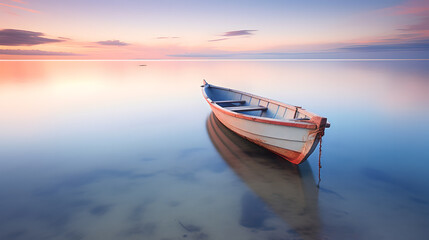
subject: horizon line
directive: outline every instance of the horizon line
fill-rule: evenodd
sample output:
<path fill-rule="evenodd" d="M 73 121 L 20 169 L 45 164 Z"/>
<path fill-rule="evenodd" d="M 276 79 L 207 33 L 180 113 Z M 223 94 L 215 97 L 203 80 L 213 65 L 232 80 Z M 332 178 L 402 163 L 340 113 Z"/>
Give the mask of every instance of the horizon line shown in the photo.
<path fill-rule="evenodd" d="M 104 61 L 116 61 L 120 62 L 121 61 L 125 62 L 130 61 L 130 62 L 135 61 L 150 61 L 154 62 L 159 61 L 178 61 L 188 62 L 211 61 L 428 61 L 429 59 L 412 59 L 390 58 L 367 59 L 365 58 L 335 58 L 330 59 L 326 58 L 313 58 L 303 59 L 299 58 L 295 59 L 292 58 L 288 59 L 260 59 L 256 58 L 234 59 L 223 59 L 208 58 L 204 59 L 0 59 L 0 62 L 5 62 L 10 61 L 10 62 L 43 61 L 87 61 L 101 62 Z"/>

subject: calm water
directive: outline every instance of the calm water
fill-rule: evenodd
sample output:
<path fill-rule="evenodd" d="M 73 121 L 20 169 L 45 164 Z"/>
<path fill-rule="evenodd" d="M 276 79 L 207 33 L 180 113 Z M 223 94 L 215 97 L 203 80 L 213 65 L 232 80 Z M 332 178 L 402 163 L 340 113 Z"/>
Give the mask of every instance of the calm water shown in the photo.
<path fill-rule="evenodd" d="M 217 61 L 195 62 L 130 62 L 0 62 L 0 239 L 198 239 L 202 240 L 223 239 L 422 239 L 429 235 L 429 127 L 429 61 Z M 324 136 L 320 189 L 316 188 L 318 177 L 318 152 L 313 153 L 306 163 L 297 167 L 281 161 L 274 155 L 238 137 L 223 127 L 210 113 L 210 109 L 202 97 L 200 87 L 203 77 L 211 83 L 250 92 L 302 107 L 328 118 L 331 123 Z"/>

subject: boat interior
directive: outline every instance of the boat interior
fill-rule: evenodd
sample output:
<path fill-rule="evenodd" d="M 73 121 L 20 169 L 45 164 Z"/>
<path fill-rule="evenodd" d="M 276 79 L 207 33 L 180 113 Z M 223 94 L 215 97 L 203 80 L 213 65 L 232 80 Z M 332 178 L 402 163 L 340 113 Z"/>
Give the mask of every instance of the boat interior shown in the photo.
<path fill-rule="evenodd" d="M 226 109 L 243 114 L 254 116 L 270 118 L 282 120 L 308 120 L 312 117 L 308 115 L 300 107 L 279 103 L 265 98 L 242 92 L 230 89 L 212 86 L 207 86 L 205 89 L 207 96 L 212 102 Z"/>

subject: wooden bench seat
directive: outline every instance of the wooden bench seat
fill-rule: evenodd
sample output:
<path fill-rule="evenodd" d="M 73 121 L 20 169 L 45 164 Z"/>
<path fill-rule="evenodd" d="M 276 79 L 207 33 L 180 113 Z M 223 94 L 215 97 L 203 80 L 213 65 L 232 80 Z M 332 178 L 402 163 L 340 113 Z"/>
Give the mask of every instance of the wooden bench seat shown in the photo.
<path fill-rule="evenodd" d="M 214 101 L 212 102 L 218 104 L 227 103 L 236 103 L 243 104 L 247 101 L 243 100 L 223 100 L 221 101 Z"/>
<path fill-rule="evenodd" d="M 225 107 L 225 109 L 226 109 L 237 112 L 248 111 L 264 111 L 268 109 L 267 107 L 259 106 L 236 106 L 232 107 Z"/>

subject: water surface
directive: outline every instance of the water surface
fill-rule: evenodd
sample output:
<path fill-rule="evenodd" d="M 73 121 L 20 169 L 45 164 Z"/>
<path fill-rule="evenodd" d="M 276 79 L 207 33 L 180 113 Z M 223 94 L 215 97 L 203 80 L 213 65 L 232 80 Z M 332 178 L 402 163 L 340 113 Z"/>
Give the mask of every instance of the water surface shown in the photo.
<path fill-rule="evenodd" d="M 429 149 L 427 121 L 429 114 L 429 61 L 207 61 L 185 62 L 176 61 L 72 62 L 0 62 L 0 239 L 318 239 L 422 239 L 428 235 L 429 215 Z M 316 150 L 306 163 L 297 167 L 280 161 L 278 157 L 238 137 L 221 126 L 210 114 L 210 109 L 202 97 L 200 87 L 203 78 L 214 84 L 242 90 L 303 107 L 328 118 L 332 127 L 326 130 L 322 150 L 322 181 L 317 189 L 318 155 Z"/>

